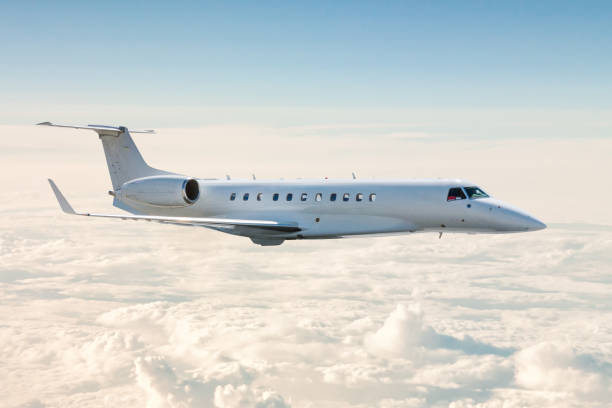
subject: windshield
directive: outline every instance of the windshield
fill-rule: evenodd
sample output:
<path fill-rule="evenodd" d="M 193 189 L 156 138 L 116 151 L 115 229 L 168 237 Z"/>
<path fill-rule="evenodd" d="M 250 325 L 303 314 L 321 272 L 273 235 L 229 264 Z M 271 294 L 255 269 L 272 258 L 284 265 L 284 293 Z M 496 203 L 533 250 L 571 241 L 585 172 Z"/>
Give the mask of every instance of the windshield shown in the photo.
<path fill-rule="evenodd" d="M 470 199 L 486 198 L 489 197 L 485 192 L 478 187 L 472 186 L 474 187 L 464 187 L 464 189 Z"/>

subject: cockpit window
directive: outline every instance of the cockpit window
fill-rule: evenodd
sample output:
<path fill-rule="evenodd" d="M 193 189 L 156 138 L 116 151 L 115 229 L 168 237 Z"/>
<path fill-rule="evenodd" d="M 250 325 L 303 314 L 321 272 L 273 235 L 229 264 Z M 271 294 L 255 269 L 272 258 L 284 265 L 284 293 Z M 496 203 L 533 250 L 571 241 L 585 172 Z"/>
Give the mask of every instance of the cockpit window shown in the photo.
<path fill-rule="evenodd" d="M 464 188 L 470 199 L 486 198 L 489 197 L 485 192 L 478 187 L 474 186 L 472 187 L 466 187 Z"/>
<path fill-rule="evenodd" d="M 448 193 L 447 200 L 447 201 L 451 201 L 467 199 L 462 189 L 457 187 L 458 188 L 451 188 Z"/>

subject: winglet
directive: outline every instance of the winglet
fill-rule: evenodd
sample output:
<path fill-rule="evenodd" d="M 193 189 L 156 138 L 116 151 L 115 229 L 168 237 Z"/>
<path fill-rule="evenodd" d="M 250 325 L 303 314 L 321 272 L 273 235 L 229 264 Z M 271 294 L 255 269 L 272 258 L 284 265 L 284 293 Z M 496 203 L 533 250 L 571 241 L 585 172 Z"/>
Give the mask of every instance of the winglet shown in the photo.
<path fill-rule="evenodd" d="M 76 215 L 77 214 L 68 202 L 64 196 L 56 185 L 53 180 L 49 179 L 48 180 L 50 185 L 62 210 L 64 212 L 68 214 Z"/>

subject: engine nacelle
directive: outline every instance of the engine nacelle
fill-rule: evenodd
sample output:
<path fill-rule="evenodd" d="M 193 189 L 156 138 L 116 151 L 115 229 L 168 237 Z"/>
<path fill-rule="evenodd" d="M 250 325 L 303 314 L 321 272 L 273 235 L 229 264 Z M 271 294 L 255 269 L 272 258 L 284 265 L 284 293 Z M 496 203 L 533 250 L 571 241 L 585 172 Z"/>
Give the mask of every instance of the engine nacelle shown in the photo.
<path fill-rule="evenodd" d="M 196 179 L 180 176 L 168 175 L 170 176 L 158 176 L 146 177 L 132 180 L 123 184 L 120 189 L 115 192 L 117 198 L 121 200 L 127 200 L 154 206 L 167 207 L 185 207 L 193 204 L 198 200 L 200 193 L 199 185 Z"/>

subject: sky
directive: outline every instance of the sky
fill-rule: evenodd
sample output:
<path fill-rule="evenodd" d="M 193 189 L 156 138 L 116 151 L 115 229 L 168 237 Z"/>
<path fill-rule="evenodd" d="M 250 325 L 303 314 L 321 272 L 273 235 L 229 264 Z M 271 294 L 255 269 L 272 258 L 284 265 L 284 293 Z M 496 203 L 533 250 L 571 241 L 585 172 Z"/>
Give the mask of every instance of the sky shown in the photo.
<path fill-rule="evenodd" d="M 111 2 L 5 2 L 0 4 L 0 301 L 0 391 L 3 406 L 14 408 L 66 407 L 227 408 L 422 408 L 606 407 L 612 405 L 612 216 L 609 177 L 612 172 L 611 6 L 606 2 L 383 2 L 283 3 Z M 523 209 L 549 225 L 545 231 L 506 235 L 418 234 L 407 236 L 288 242 L 279 247 L 256 247 L 248 240 L 198 228 L 70 217 L 61 213 L 45 179 L 53 178 L 77 210 L 116 213 L 107 192 L 110 182 L 101 145 L 92 132 L 32 126 L 46 120 L 79 124 L 96 123 L 157 129 L 156 135 L 133 135 L 136 143 L 151 166 L 198 177 L 267 178 L 349 177 L 352 171 L 360 178 L 461 177 L 472 181 L 493 196 Z"/>
<path fill-rule="evenodd" d="M 0 87 L 4 104 L 41 104 L 165 106 L 366 108 L 447 108 L 610 109 L 612 58 L 611 29 L 612 7 L 607 1 L 488 2 L 484 1 L 416 2 L 264 2 L 237 2 L 230 5 L 217 2 L 24 2 L 3 2 L 0 6 L 0 56 Z M 1 115 L 1 123 L 18 124 L 8 116 Z"/>

